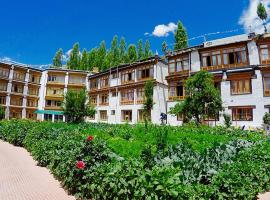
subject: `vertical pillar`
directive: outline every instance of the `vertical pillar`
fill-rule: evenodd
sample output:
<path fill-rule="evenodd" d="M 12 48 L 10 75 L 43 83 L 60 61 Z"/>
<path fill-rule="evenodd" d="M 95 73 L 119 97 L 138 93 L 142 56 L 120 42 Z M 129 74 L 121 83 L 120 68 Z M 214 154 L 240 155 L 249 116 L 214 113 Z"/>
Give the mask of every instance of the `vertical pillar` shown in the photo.
<path fill-rule="evenodd" d="M 66 94 L 67 90 L 68 83 L 69 79 L 69 74 L 70 73 L 66 72 L 65 77 L 65 81 L 64 85 L 65 83 L 64 90 L 64 94 Z"/>
<path fill-rule="evenodd" d="M 10 111 L 10 101 L 11 97 L 10 96 L 12 89 L 12 83 L 14 71 L 14 66 L 12 65 L 9 72 L 9 78 L 8 76 L 9 81 L 7 87 L 6 105 L 5 116 L 6 119 L 9 119 Z"/>

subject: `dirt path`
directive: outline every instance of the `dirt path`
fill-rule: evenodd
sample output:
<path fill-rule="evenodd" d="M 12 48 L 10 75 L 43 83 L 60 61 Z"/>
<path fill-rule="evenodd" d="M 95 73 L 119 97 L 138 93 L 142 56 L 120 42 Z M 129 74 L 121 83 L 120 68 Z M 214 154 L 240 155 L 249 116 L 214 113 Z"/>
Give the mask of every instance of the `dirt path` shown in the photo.
<path fill-rule="evenodd" d="M 4 142 L 0 140 L 0 199 L 3 200 L 75 200 L 74 196 L 69 196 L 61 187 L 59 182 L 53 178 L 48 169 L 41 167 L 36 166 L 36 163 L 25 149 L 18 147 L 16 147 L 8 143 Z"/>

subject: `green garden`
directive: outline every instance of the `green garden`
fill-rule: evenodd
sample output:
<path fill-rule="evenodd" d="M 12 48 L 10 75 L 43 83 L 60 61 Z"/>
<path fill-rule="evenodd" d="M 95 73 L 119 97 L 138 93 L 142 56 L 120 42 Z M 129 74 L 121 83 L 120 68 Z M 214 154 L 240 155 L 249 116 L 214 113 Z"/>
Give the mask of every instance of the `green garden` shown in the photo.
<path fill-rule="evenodd" d="M 40 166 L 47 167 L 69 193 L 74 195 L 79 199 L 256 199 L 256 195 L 270 190 L 270 139 L 261 132 L 247 131 L 232 128 L 199 126 L 188 124 L 181 127 L 160 126 L 149 124 L 128 125 L 128 124 L 117 125 L 84 123 L 76 124 L 41 122 L 35 122 L 24 120 L 0 121 L 0 139 L 4 140 L 17 146 L 21 146 L 27 149 Z"/>

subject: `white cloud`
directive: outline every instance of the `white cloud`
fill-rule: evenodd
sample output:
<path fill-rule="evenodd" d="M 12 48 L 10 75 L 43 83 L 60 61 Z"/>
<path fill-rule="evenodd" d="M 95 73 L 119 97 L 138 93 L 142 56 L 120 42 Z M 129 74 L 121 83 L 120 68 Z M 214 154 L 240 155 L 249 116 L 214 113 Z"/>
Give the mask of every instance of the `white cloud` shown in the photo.
<path fill-rule="evenodd" d="M 250 30 L 255 32 L 258 33 L 263 33 L 264 31 L 263 23 L 262 20 L 259 19 L 257 15 L 257 7 L 260 1 L 262 1 L 266 8 L 268 14 L 270 10 L 270 0 L 249 0 L 249 5 L 243 12 L 239 20 L 239 24 L 242 25 L 246 33 L 249 33 L 250 31 Z M 267 23 L 267 28 L 269 24 L 270 23 Z"/>
<path fill-rule="evenodd" d="M 63 54 L 62 59 L 65 63 L 66 62 L 69 60 L 71 52 L 72 52 L 72 49 L 69 49 L 65 54 Z M 79 54 L 81 57 L 82 54 L 79 50 Z"/>
<path fill-rule="evenodd" d="M 152 33 L 153 36 L 160 37 L 166 37 L 170 34 L 168 33 L 174 33 L 177 28 L 177 25 L 174 23 L 172 22 L 167 25 L 163 24 L 160 25 L 157 25 Z"/>
<path fill-rule="evenodd" d="M 12 62 L 13 60 L 9 57 L 3 57 L 1 58 L 0 59 L 0 60 L 8 62 Z"/>

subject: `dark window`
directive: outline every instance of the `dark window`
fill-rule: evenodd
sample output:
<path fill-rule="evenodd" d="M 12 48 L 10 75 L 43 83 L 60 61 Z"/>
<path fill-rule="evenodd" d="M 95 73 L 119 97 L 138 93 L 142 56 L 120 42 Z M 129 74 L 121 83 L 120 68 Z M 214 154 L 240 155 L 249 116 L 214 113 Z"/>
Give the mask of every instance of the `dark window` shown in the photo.
<path fill-rule="evenodd" d="M 177 92 L 177 96 L 184 96 L 184 92 L 183 85 L 177 85 L 177 89 L 176 87 Z"/>
<path fill-rule="evenodd" d="M 235 62 L 235 58 L 234 53 L 229 53 L 229 64 L 234 64 Z"/>

